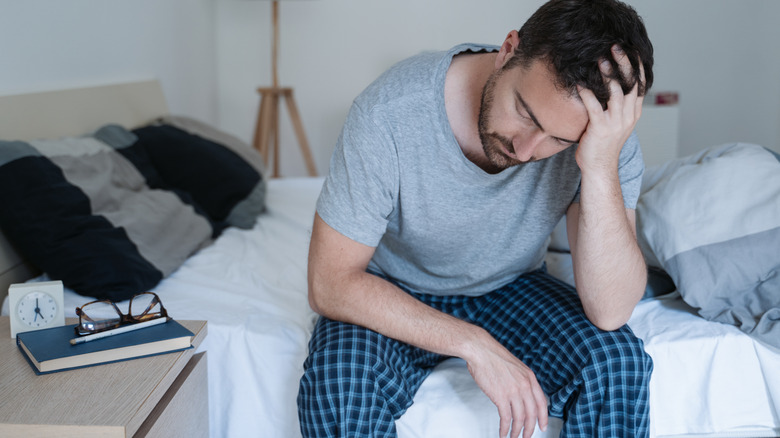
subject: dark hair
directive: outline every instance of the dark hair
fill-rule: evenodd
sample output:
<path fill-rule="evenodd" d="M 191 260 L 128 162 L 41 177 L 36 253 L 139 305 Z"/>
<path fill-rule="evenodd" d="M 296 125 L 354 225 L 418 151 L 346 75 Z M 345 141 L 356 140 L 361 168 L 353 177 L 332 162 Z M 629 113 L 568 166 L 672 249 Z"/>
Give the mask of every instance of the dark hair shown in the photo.
<path fill-rule="evenodd" d="M 640 81 L 639 62 L 643 64 L 645 79 L 644 84 L 639 83 L 638 92 L 641 97 L 649 90 L 653 82 L 653 48 L 642 20 L 633 8 L 617 0 L 552 0 L 539 8 L 519 30 L 519 45 L 504 68 L 511 68 L 518 65 L 528 67 L 533 60 L 543 59 L 551 63 L 557 75 L 557 85 L 576 94 L 575 87 L 579 85 L 592 90 L 605 109 L 610 94 L 599 69 L 599 62 L 605 58 L 612 63 L 612 77 L 618 80 L 625 94 L 629 93 L 636 83 Z M 619 45 L 630 59 L 632 70 L 631 77 L 622 77 L 610 50 L 615 43 Z"/>

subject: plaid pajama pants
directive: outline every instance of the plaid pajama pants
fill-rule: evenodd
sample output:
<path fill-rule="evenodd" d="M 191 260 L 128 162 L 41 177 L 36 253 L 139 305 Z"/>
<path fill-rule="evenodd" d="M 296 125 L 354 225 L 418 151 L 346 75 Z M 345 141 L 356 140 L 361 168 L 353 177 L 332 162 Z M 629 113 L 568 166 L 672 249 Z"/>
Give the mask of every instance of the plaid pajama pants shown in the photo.
<path fill-rule="evenodd" d="M 540 270 L 522 276 L 506 286 L 481 297 L 412 295 L 434 308 L 484 328 L 534 371 L 541 386 L 550 399 L 549 415 L 565 419 L 561 437 L 644 437 L 649 435 L 648 385 L 652 368 L 651 358 L 644 352 L 642 341 L 635 337 L 628 326 L 609 332 L 600 330 L 587 320 L 575 289 Z M 300 383 L 298 407 L 301 430 L 304 437 L 396 437 L 395 422 L 413 402 L 413 396 L 425 378 L 444 357 L 392 339 L 362 327 L 321 317 L 316 325 L 309 347 L 309 355 L 304 364 L 305 371 Z"/>

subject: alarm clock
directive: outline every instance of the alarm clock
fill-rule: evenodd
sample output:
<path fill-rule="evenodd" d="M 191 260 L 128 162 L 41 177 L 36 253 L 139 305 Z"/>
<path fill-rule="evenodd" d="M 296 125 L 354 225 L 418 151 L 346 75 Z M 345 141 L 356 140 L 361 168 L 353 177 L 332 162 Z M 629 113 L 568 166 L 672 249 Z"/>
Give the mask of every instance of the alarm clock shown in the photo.
<path fill-rule="evenodd" d="M 11 337 L 15 338 L 18 333 L 60 326 L 65 325 L 64 308 L 64 293 L 62 281 L 48 281 L 17 284 L 12 284 L 8 289 Z"/>

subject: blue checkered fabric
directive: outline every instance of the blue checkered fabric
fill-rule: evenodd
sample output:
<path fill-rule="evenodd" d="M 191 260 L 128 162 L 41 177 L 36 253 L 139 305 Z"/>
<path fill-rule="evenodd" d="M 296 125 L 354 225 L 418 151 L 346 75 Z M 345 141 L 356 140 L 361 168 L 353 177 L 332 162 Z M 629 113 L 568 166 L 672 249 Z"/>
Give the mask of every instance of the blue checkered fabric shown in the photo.
<path fill-rule="evenodd" d="M 649 435 L 648 408 L 648 385 L 652 368 L 651 358 L 644 352 L 642 341 L 635 337 L 628 326 L 609 332 L 598 329 L 588 321 L 574 289 L 540 270 L 522 276 L 506 286 L 481 297 L 412 295 L 434 308 L 483 327 L 534 371 L 541 386 L 550 399 L 549 415 L 565 419 L 561 437 L 643 437 Z M 310 354 L 304 364 L 305 372 L 301 380 L 298 401 L 301 430 L 304 437 L 396 437 L 394 423 L 412 403 L 414 395 L 425 378 L 444 357 L 389 338 L 365 328 L 321 317 L 316 325 L 310 344 Z"/>

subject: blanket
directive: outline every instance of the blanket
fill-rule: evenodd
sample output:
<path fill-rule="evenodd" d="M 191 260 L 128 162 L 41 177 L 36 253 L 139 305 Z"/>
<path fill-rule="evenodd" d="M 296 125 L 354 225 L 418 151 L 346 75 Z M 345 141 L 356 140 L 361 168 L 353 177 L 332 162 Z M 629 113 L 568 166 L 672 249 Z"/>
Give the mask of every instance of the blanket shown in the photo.
<path fill-rule="evenodd" d="M 179 267 L 187 258 L 208 244 L 228 226 L 251 228 L 264 207 L 265 182 L 258 164 L 260 155 L 250 160 L 244 158 L 257 153 L 247 146 L 237 153 L 235 144 L 227 146 L 168 124 L 158 124 L 129 131 L 117 125 L 107 125 L 90 134 L 78 137 L 24 141 L 0 141 L 0 228 L 24 258 L 56 280 L 62 280 L 65 286 L 85 296 L 119 301 L 152 288 Z"/>

